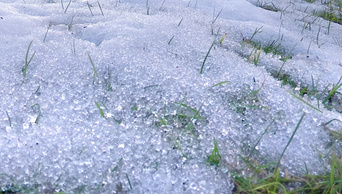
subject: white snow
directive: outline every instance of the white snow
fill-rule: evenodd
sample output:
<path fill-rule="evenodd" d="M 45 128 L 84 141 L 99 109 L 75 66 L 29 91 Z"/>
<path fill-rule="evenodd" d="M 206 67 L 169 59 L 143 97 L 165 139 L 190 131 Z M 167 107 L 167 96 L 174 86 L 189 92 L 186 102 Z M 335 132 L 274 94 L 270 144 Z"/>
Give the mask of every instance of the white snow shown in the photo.
<path fill-rule="evenodd" d="M 230 172 L 243 165 L 239 155 L 246 156 L 267 128 L 253 155 L 261 163 L 276 163 L 304 112 L 305 117 L 281 161 L 281 170 L 287 170 L 294 174 L 303 174 L 306 166 L 311 174 L 323 173 L 326 159 L 319 156 L 328 155 L 332 148 L 332 140 L 323 125 L 333 119 L 342 121 L 341 108 L 341 95 L 334 95 L 333 109 L 325 109 L 321 102 L 342 76 L 341 26 L 332 22 L 327 33 L 329 23 L 312 15 L 313 10 L 322 10 L 322 5 L 296 1 L 272 0 L 273 4 L 282 11 L 274 12 L 259 8 L 257 0 L 165 0 L 116 0 L 87 1 L 73 0 L 68 7 L 69 0 L 0 0 L 0 111 L 0 188 L 5 190 L 13 185 L 30 192 L 112 193 L 116 191 L 135 193 L 231 193 L 234 186 Z M 314 109 L 294 96 L 299 96 L 299 91 L 283 84 L 274 77 L 284 63 L 275 55 L 262 53 L 257 66 L 248 61 L 247 57 L 254 49 L 242 40 L 250 38 L 260 26 L 262 30 L 254 36 L 253 40 L 265 45 L 275 41 L 284 51 L 292 56 L 283 66 L 281 73 L 290 75 L 291 79 L 302 86 L 315 87 L 322 93 L 328 87 L 321 99 L 305 95 L 299 98 L 311 104 Z M 219 166 L 213 166 L 208 163 L 208 158 L 214 148 L 213 139 L 217 141 L 221 158 Z M 27 55 L 28 59 L 34 55 L 27 68 L 26 79 L 22 72 L 28 47 L 32 40 L 32 45 Z M 342 122 L 334 121 L 327 126 L 332 130 L 341 131 Z M 213 41 L 214 45 L 200 75 L 202 63 Z M 337 143 L 334 148 L 340 150 L 342 145 Z M 310 28 L 303 28 L 310 21 Z M 227 37 L 219 44 L 225 33 Z M 227 81 L 221 85 L 213 85 Z"/>

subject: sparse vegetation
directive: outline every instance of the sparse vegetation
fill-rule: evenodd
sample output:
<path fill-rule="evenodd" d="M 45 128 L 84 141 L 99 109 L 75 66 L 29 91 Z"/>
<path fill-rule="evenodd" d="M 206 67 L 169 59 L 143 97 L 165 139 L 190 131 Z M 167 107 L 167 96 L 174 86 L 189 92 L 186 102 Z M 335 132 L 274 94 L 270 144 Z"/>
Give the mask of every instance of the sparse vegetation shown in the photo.
<path fill-rule="evenodd" d="M 288 147 L 299 129 L 305 115 L 304 113 L 300 118 L 287 143 L 282 150 L 278 160 L 265 164 L 260 164 L 256 148 L 263 138 L 269 131 L 273 122 L 258 136 L 252 147 L 251 151 L 245 156 L 241 155 L 241 160 L 244 164 L 244 169 L 238 169 L 232 174 L 235 182 L 235 193 L 342 193 L 342 160 L 335 154 L 334 147 L 337 143 L 342 141 L 342 130 L 331 129 L 332 122 L 342 122 L 336 119 L 321 124 L 322 128 L 330 135 L 333 142 L 331 147 L 329 173 L 321 175 L 311 175 L 306 168 L 306 175 L 291 175 L 286 170 L 282 170 L 281 160 Z M 304 85 L 292 77 L 284 68 L 285 64 L 292 56 L 283 49 L 280 40 L 272 40 L 267 44 L 256 41 L 255 36 L 261 32 L 262 27 L 256 29 L 249 39 L 243 39 L 242 44 L 249 45 L 248 49 L 252 50 L 246 60 L 258 67 L 261 58 L 270 53 L 283 61 L 280 68 L 271 73 L 274 78 L 280 80 L 282 84 L 296 88 L 295 92 L 288 92 L 295 98 L 316 111 L 323 113 L 320 103 L 327 108 L 335 108 L 336 101 L 342 94 L 338 91 L 342 86 L 342 76 L 335 85 L 328 85 L 323 91 L 319 91 L 312 77 L 312 85 Z M 206 120 L 201 113 L 203 104 L 199 106 L 186 101 L 186 95 L 180 102 L 170 103 L 163 108 L 156 111 L 145 110 L 153 119 L 151 126 L 162 132 L 166 138 L 184 161 L 192 159 L 187 140 L 199 139 L 198 129 L 206 124 Z M 259 88 L 241 88 L 237 90 L 245 92 L 229 98 L 229 103 L 239 117 L 245 116 L 248 109 L 271 109 L 260 99 L 260 92 L 265 86 L 265 79 Z M 340 10 L 342 6 L 342 1 L 335 0 L 326 2 L 331 7 L 338 7 L 326 12 L 317 13 L 316 17 L 320 17 L 329 21 L 328 34 L 330 30 L 330 22 L 342 24 Z M 220 156 L 218 142 L 213 138 L 213 148 L 210 155 L 206 154 L 200 159 L 211 167 L 217 169 L 224 165 L 224 157 Z M 17 193 L 37 193 L 39 189 L 11 184 L 0 187 L 0 194 Z M 106 106 L 104 102 L 92 100 L 97 108 L 103 121 L 107 121 L 112 117 L 119 125 L 122 121 L 115 118 Z M 125 192 L 137 184 L 133 177 L 131 182 L 129 175 L 134 176 L 128 170 L 121 173 L 127 183 L 124 188 L 122 182 L 116 183 L 116 193 Z M 227 36 L 225 32 L 220 39 L 215 38 L 205 56 L 200 69 L 200 74 L 203 74 L 205 65 L 214 47 L 224 48 L 223 42 Z M 33 41 L 31 41 L 26 51 L 25 64 L 22 70 L 24 80 L 27 75 L 27 70 L 35 55 L 36 51 L 32 53 L 31 48 Z M 229 77 L 225 77 L 214 84 L 210 82 L 205 85 L 214 90 L 226 89 L 232 82 Z M 123 163 L 122 157 L 115 167 L 109 164 L 103 177 L 111 176 L 117 179 L 111 173 L 118 173 L 119 166 Z M 39 124 L 42 115 L 40 103 L 32 105 L 31 110 L 36 116 L 35 123 Z M 281 11 L 273 3 L 269 4 L 258 1 L 263 9 L 276 12 Z M 141 109 L 140 105 L 130 104 L 127 109 L 130 115 L 138 113 Z M 93 71 L 93 83 L 99 76 L 90 54 L 87 55 Z M 214 24 L 222 12 L 222 10 L 216 15 L 214 11 L 213 21 L 208 23 L 211 27 L 211 33 L 214 34 Z M 313 105 L 305 98 L 307 96 L 317 98 L 317 106 Z M 105 92 L 116 90 L 112 88 L 111 82 L 106 80 Z M 86 193 L 85 186 L 81 185 L 75 189 L 76 193 Z M 146 14 L 151 15 L 151 6 L 149 0 L 146 0 Z M 71 33 L 75 14 L 68 25 L 64 24 Z M 63 0 L 60 0 L 64 13 L 66 13 L 72 1 L 64 8 Z M 12 129 L 12 122 L 9 112 L 5 111 L 10 126 Z M 87 1 L 88 9 L 93 17 L 93 6 Z M 164 42 L 169 38 L 168 45 L 172 43 L 175 37 L 168 34 L 168 38 Z M 103 17 L 103 10 L 99 0 L 96 1 Z M 321 27 L 319 26 L 316 40 L 318 45 Z M 160 82 L 155 85 L 145 86 L 138 89 L 160 86 Z M 307 26 L 311 29 L 311 22 L 304 24 L 302 33 Z M 166 10 L 164 0 L 159 10 Z M 46 30 L 43 42 L 45 42 L 50 26 Z M 72 51 L 75 55 L 75 39 L 72 45 Z M 1 173 L 0 177 L 14 178 Z M 305 0 L 309 3 L 313 3 L 317 0 Z M 98 186 L 100 188 L 105 184 L 101 181 Z M 178 24 L 178 28 L 183 21 L 183 17 Z M 141 118 L 145 119 L 144 115 L 139 113 Z M 42 103 L 43 111 L 47 108 Z M 65 193 L 52 191 L 57 194 Z M 177 34 L 177 41 L 181 38 Z M 39 87 L 34 94 L 38 94 Z M 16 116 L 11 111 L 11 116 Z M 91 109 L 95 109 L 93 103 Z M 219 35 L 220 28 L 216 34 Z M 248 67 L 257 68 L 252 65 Z M 77 153 L 82 154 L 83 150 Z M 220 81 L 229 79 L 230 81 Z"/>

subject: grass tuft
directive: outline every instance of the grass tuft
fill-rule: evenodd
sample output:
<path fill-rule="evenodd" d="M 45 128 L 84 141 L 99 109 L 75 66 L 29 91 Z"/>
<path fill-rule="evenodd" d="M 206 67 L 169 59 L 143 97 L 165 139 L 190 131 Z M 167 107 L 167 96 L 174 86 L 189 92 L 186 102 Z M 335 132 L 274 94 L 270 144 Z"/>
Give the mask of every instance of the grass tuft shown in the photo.
<path fill-rule="evenodd" d="M 209 164 L 212 165 L 217 165 L 219 164 L 221 159 L 221 154 L 220 156 L 216 140 L 214 139 L 213 138 L 214 147 L 212 152 L 208 159 Z"/>
<path fill-rule="evenodd" d="M 337 93 L 338 93 L 337 91 L 342 85 L 342 83 L 340 83 L 342 79 L 342 77 L 341 77 L 336 85 L 333 86 L 332 91 L 331 89 L 327 96 L 323 101 L 323 105 L 324 104 L 328 101 L 332 101 L 332 97 Z"/>

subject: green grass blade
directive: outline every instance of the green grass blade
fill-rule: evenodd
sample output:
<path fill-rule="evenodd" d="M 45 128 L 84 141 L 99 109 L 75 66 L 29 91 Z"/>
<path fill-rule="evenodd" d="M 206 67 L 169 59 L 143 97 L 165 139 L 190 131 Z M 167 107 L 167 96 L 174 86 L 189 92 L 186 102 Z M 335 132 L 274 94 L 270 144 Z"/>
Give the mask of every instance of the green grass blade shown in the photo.
<path fill-rule="evenodd" d="M 273 122 L 267 126 L 264 131 L 257 140 L 255 144 L 252 148 L 252 149 L 247 158 L 248 161 L 249 159 L 252 155 L 255 150 L 256 147 L 259 143 L 264 135 L 268 132 L 271 127 L 271 126 L 273 123 Z"/>
<path fill-rule="evenodd" d="M 29 60 L 29 54 L 33 41 L 33 39 L 29 44 L 28 48 L 26 52 L 25 60 L 25 64 L 23 68 L 22 69 L 23 74 L 24 78 L 26 78 L 27 70 L 28 66 L 31 62 L 33 58 L 35 55 L 36 51 L 35 50 L 33 54 L 30 58 Z"/>
<path fill-rule="evenodd" d="M 126 177 L 129 184 L 131 191 L 133 189 L 129 178 L 127 173 L 126 172 Z"/>
<path fill-rule="evenodd" d="M 212 86 L 213 87 L 219 86 L 230 82 L 228 81 L 224 81 L 220 82 Z"/>
<path fill-rule="evenodd" d="M 279 169 L 278 168 L 280 164 L 280 162 L 284 154 L 292 140 L 300 125 L 305 115 L 305 114 L 304 112 L 300 119 L 298 123 L 297 124 L 297 125 L 292 134 L 284 149 L 278 161 L 275 169 Z"/>
<path fill-rule="evenodd" d="M 340 83 L 342 78 L 342 77 L 341 77 L 337 84 L 336 84 L 328 94 L 328 96 L 324 99 L 323 104 L 326 103 L 330 98 L 331 100 L 331 98 L 337 91 L 342 85 L 342 83 Z"/>
<path fill-rule="evenodd" d="M 105 118 L 104 112 L 103 111 L 99 104 L 95 101 L 95 103 L 102 117 Z"/>
<path fill-rule="evenodd" d="M 93 73 L 95 79 L 96 76 L 97 78 L 98 76 L 97 71 L 94 64 L 92 59 L 89 53 L 88 56 L 91 64 L 92 65 L 94 74 Z"/>
<path fill-rule="evenodd" d="M 289 94 L 293 96 L 294 97 L 307 105 L 313 109 L 321 113 L 324 113 L 322 111 L 317 108 L 313 106 L 309 103 L 304 100 L 300 97 L 296 96 L 296 95 L 289 92 Z"/>
<path fill-rule="evenodd" d="M 329 183 L 331 188 L 333 187 L 335 180 L 335 167 L 336 157 L 334 153 L 332 156 L 331 166 L 330 177 L 330 181 Z"/>
<path fill-rule="evenodd" d="M 215 41 L 213 41 L 205 57 L 201 67 L 200 74 L 204 73 L 203 72 L 203 69 L 206 61 L 211 51 L 211 50 L 213 47 L 215 43 Z"/>

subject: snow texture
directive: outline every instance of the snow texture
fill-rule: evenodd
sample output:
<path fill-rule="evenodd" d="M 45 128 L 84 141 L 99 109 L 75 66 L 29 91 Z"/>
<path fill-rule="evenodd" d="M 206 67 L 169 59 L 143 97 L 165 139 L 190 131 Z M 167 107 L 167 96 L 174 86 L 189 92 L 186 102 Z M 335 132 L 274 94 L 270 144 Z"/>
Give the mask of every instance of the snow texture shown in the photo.
<path fill-rule="evenodd" d="M 281 171 L 287 170 L 293 174 L 304 174 L 306 166 L 309 173 L 316 174 L 324 172 L 326 164 L 325 157 L 334 148 L 341 151 L 342 146 L 331 138 L 327 129 L 341 131 L 341 96 L 336 94 L 329 101 L 330 109 L 321 102 L 342 76 L 341 33 L 342 27 L 311 15 L 313 11 L 322 10 L 323 6 L 319 3 L 310 4 L 303 1 L 275 0 L 271 2 L 280 10 L 276 12 L 260 8 L 260 1 L 232 0 L 98 0 L 61 0 L 0 0 L 0 84 L 0 186 L 2 190 L 15 186 L 23 191 L 34 192 L 111 193 L 115 192 L 144 193 L 231 193 L 234 187 L 230 172 L 244 165 L 239 156 L 246 156 L 253 150 L 253 158 L 265 164 L 277 161 L 303 114 L 304 118 L 281 161 Z M 293 56 L 284 63 L 280 55 L 261 52 L 259 62 L 255 65 L 247 58 L 254 49 L 247 41 L 255 33 L 253 41 L 265 46 L 275 41 L 283 53 Z M 221 158 L 218 165 L 210 165 L 208 159 L 214 147 L 215 138 Z M 278 72 L 283 75 L 287 75 L 297 84 L 294 88 L 281 82 L 276 76 Z M 300 95 L 300 90 L 304 87 L 323 95 Z M 264 4 L 272 5 L 270 0 Z M 26 77 L 22 76 L 25 68 Z"/>

